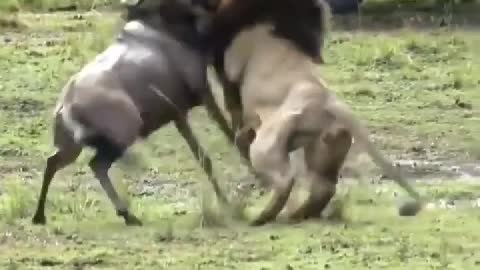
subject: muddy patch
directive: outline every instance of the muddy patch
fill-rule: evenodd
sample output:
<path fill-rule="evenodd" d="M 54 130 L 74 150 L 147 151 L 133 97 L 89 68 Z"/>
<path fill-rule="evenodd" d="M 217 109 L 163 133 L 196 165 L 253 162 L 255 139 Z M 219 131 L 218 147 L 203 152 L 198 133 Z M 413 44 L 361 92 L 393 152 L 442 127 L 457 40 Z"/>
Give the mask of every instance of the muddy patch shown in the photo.
<path fill-rule="evenodd" d="M 134 196 L 139 197 L 146 197 L 153 196 L 160 197 L 171 200 L 173 202 L 177 202 L 182 201 L 191 196 L 195 191 L 195 187 L 198 182 L 181 180 L 169 179 L 162 177 L 158 179 L 150 179 L 152 178 L 145 179 L 139 184 L 135 186 L 133 192 Z"/>
<path fill-rule="evenodd" d="M 480 163 L 473 159 L 468 161 L 462 160 L 460 156 L 456 156 L 451 153 L 445 153 L 443 154 L 428 154 L 429 158 L 421 159 L 412 158 L 402 159 L 393 159 L 395 166 L 400 167 L 403 172 L 407 173 L 408 177 L 412 177 L 419 180 L 438 179 L 454 179 L 463 178 L 480 179 Z M 379 167 L 372 162 L 368 156 L 362 155 L 348 159 L 341 171 L 341 177 L 352 178 L 360 176 L 372 178 L 379 180 L 386 179 Z M 300 167 L 302 171 L 305 169 Z M 454 157 L 447 157 L 447 155 Z"/>
<path fill-rule="evenodd" d="M 447 178 L 458 179 L 458 178 L 465 179 L 474 179 L 480 177 L 480 163 L 472 163 L 456 164 L 452 161 L 436 161 L 414 160 L 397 160 L 396 163 L 401 167 L 413 174 L 417 177 L 425 179 L 438 178 L 442 178 L 449 179 Z"/>

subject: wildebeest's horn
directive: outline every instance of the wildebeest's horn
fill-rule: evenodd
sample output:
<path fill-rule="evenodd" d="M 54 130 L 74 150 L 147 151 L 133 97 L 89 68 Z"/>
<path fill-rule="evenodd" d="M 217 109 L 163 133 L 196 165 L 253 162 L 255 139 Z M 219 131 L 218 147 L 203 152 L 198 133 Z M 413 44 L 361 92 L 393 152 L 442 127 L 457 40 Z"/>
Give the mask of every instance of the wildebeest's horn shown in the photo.
<path fill-rule="evenodd" d="M 122 0 L 119 2 L 123 5 L 128 6 L 134 6 L 138 5 L 145 0 Z"/>

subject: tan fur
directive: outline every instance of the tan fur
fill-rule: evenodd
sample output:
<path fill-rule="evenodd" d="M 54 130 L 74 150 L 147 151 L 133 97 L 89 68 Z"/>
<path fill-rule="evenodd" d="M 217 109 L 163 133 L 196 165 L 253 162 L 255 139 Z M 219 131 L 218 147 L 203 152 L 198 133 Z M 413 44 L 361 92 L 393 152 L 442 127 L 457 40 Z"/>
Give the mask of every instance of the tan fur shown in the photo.
<path fill-rule="evenodd" d="M 289 41 L 272 36 L 269 32 L 270 26 L 266 24 L 260 24 L 238 34 L 225 54 L 225 69 L 229 80 L 242 83 L 240 89 L 243 108 L 244 126 L 255 128 L 256 136 L 250 146 L 250 156 L 253 168 L 274 188 L 273 197 L 261 214 L 252 222 L 255 226 L 273 220 L 286 203 L 294 181 L 294 175 L 288 159 L 288 152 L 300 147 L 304 147 L 307 172 L 312 183 L 310 199 L 297 210 L 292 213 L 292 217 L 311 212 L 315 205 L 325 205 L 335 192 L 335 185 L 338 172 L 351 145 L 353 136 L 356 143 L 362 145 L 373 160 L 378 165 L 416 200 L 420 200 L 420 196 L 392 165 L 374 146 L 369 139 L 367 130 L 344 103 L 340 102 L 313 73 L 315 66 L 313 60 L 299 52 Z M 335 154 L 335 146 L 342 148 Z M 334 156 L 330 161 L 326 154 Z"/>

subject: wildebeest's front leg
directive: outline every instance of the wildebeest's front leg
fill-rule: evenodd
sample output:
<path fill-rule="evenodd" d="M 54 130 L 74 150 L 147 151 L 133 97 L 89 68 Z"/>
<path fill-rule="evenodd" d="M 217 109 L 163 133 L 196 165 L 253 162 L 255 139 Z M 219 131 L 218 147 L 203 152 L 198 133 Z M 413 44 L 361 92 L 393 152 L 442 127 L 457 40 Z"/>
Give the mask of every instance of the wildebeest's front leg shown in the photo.
<path fill-rule="evenodd" d="M 219 107 L 214 98 L 210 88 L 209 87 L 204 91 L 202 93 L 202 101 L 205 107 L 210 118 L 212 118 L 218 125 L 229 141 L 229 142 L 233 144 L 235 139 L 235 135 L 234 132 L 223 115 Z"/>
<path fill-rule="evenodd" d="M 219 77 L 223 90 L 224 103 L 227 111 L 230 115 L 231 119 L 231 128 L 235 134 L 234 140 L 232 142 L 238 149 L 243 158 L 247 161 L 249 166 L 251 166 L 250 157 L 249 151 L 250 145 L 253 142 L 254 136 L 244 136 L 251 133 L 247 132 L 243 132 L 243 109 L 241 100 L 240 91 L 238 85 L 229 82 L 225 75 L 221 70 L 219 73 Z"/>
<path fill-rule="evenodd" d="M 200 145 L 185 117 L 183 117 L 178 119 L 174 122 L 177 129 L 187 143 L 191 151 L 200 164 L 207 175 L 209 180 L 213 187 L 216 195 L 223 204 L 228 204 L 228 200 L 227 198 L 219 186 L 218 181 L 213 174 L 212 162 L 210 158 L 205 151 Z"/>

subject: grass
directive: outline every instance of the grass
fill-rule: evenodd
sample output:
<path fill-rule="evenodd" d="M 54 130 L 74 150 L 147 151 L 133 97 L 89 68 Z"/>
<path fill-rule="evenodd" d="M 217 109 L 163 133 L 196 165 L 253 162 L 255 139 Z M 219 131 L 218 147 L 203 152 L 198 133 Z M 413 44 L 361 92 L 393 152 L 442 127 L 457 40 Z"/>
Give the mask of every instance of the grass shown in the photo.
<path fill-rule="evenodd" d="M 115 13 L 107 12 L 100 16 L 94 12 L 41 14 L 23 13 L 10 14 L 25 27 L 3 24 L 0 39 L 0 178 L 0 269 L 7 269 L 265 269 L 393 269 L 476 269 L 480 264 L 480 241 L 478 209 L 456 200 L 476 201 L 480 196 L 478 182 L 446 181 L 419 183 L 421 191 L 433 200 L 456 201 L 457 209 L 437 208 L 427 210 L 415 218 L 400 218 L 394 207 L 404 195 L 393 196 L 400 191 L 390 183 L 364 185 L 343 181 L 331 214 L 326 220 L 290 225 L 280 223 L 252 229 L 241 223 L 225 219 L 210 210 L 209 191 L 201 188 L 206 178 L 190 154 L 186 145 L 171 126 L 164 128 L 147 141 L 132 149 L 143 158 L 139 167 L 115 167 L 113 173 L 116 186 L 129 201 L 132 209 L 146 224 L 141 228 L 126 228 L 114 212 L 110 203 L 85 165 L 91 155 L 89 151 L 83 154 L 79 163 L 60 172 L 52 184 L 46 211 L 49 222 L 46 227 L 31 226 L 30 221 L 38 194 L 45 158 L 52 150 L 50 132 L 52 111 L 61 88 L 70 76 L 110 42 L 118 25 Z M 444 160 L 455 162 L 475 162 L 480 158 L 478 138 L 480 131 L 478 107 L 480 103 L 480 52 L 477 48 L 480 36 L 476 31 L 449 27 L 418 31 L 410 28 L 393 31 L 336 31 L 331 35 L 325 57 L 328 64 L 318 70 L 336 92 L 352 106 L 373 131 L 375 142 L 390 156 L 403 159 Z M 246 173 L 236 153 L 207 118 L 203 108 L 192 111 L 192 124 L 202 143 L 213 158 L 216 171 L 225 187 L 243 184 L 240 178 Z M 247 215 L 252 215 L 266 198 L 255 189 L 249 198 Z"/>
<path fill-rule="evenodd" d="M 147 224 L 141 228 L 125 228 L 113 214 L 109 204 L 102 195 L 77 189 L 75 196 L 52 191 L 49 207 L 50 224 L 46 227 L 31 226 L 28 219 L 18 217 L 14 223 L 4 223 L 0 224 L 2 247 L 0 267 L 14 269 L 33 269 L 50 266 L 56 269 L 97 267 L 103 269 L 197 269 L 321 269 L 337 267 L 341 269 L 367 269 L 385 267 L 389 269 L 403 269 L 407 266 L 422 269 L 476 269 L 480 261 L 478 254 L 480 235 L 476 229 L 480 224 L 476 209 L 466 208 L 455 210 L 436 209 L 426 211 L 416 218 L 397 217 L 393 207 L 395 200 L 391 197 L 392 185 L 383 185 L 384 190 L 390 191 L 374 195 L 370 188 L 354 185 L 350 189 L 348 199 L 344 198 L 344 215 L 337 220 L 289 225 L 276 224 L 261 228 L 251 228 L 234 223 L 227 227 L 201 227 L 201 215 L 189 205 L 184 207 L 185 212 L 175 211 L 157 199 L 144 198 L 136 200 L 133 208 Z M 448 186 L 422 187 L 432 195 L 445 190 L 452 198 L 473 187 L 465 184 L 462 191 L 451 191 Z M 29 199 L 34 193 L 25 192 L 15 200 L 27 201 L 31 210 L 34 205 Z"/>
<path fill-rule="evenodd" d="M 12 12 L 21 11 L 50 11 L 83 10 L 89 10 L 93 8 L 103 7 L 107 6 L 109 7 L 113 6 L 114 7 L 118 6 L 119 0 L 3 0 L 0 4 L 0 10 Z"/>

